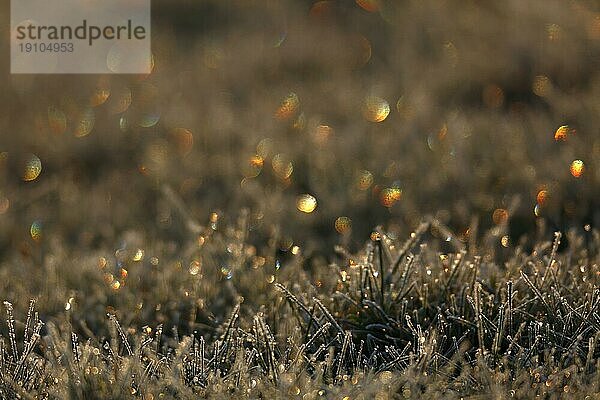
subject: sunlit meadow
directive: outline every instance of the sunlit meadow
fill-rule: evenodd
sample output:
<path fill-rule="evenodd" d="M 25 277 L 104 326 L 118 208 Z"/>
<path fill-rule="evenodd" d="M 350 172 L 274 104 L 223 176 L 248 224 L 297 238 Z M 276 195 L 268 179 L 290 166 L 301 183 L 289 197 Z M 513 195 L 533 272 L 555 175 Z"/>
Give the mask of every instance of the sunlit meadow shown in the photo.
<path fill-rule="evenodd" d="M 6 317 L 0 321 L 0 399 L 94 399 L 295 398 L 301 399 L 494 398 L 596 398 L 600 393 L 600 233 L 600 4 L 594 1 L 516 0 L 480 2 L 456 0 L 280 0 L 154 0 L 152 7 L 153 70 L 149 75 L 10 75 L 8 59 L 0 64 L 0 293 Z M 8 3 L 0 7 L 0 36 L 9 38 Z M 8 39 L 0 47 L 8 55 Z"/>

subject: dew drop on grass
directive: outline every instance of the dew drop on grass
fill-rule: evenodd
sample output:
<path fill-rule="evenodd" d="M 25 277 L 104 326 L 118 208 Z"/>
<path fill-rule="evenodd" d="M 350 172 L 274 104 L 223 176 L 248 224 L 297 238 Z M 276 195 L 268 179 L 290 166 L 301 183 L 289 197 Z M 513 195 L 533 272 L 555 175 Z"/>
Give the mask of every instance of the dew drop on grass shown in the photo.
<path fill-rule="evenodd" d="M 199 260 L 194 260 L 190 263 L 189 268 L 189 273 L 192 275 L 198 275 L 198 272 L 199 274 L 201 268 L 201 264 Z"/>
<path fill-rule="evenodd" d="M 385 384 L 389 384 L 391 382 L 393 375 L 391 371 L 384 371 L 380 374 L 379 378 L 381 382 Z"/>
<path fill-rule="evenodd" d="M 347 271 L 341 271 L 340 274 L 341 274 L 341 278 L 342 282 L 346 282 L 348 279 L 348 275 Z"/>
<path fill-rule="evenodd" d="M 228 280 L 232 279 L 232 272 L 231 268 L 225 266 L 220 268 L 221 273 L 226 280 Z"/>

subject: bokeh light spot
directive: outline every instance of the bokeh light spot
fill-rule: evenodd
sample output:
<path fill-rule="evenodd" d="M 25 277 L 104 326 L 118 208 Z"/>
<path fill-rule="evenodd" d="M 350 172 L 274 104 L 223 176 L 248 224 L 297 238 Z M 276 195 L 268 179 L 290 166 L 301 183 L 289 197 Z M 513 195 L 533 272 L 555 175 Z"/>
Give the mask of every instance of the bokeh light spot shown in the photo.
<path fill-rule="evenodd" d="M 369 12 L 375 12 L 379 11 L 380 7 L 379 4 L 379 0 L 356 0 L 356 4 L 362 8 L 363 9 Z"/>
<path fill-rule="evenodd" d="M 32 181 L 38 178 L 42 170 L 42 164 L 40 159 L 34 154 L 30 154 L 26 159 L 22 177 L 23 181 Z"/>
<path fill-rule="evenodd" d="M 544 206 L 547 200 L 549 195 L 547 190 L 540 190 L 537 195 L 536 198 L 537 202 L 540 206 Z"/>
<path fill-rule="evenodd" d="M 76 122 L 74 130 L 74 136 L 79 137 L 83 137 L 89 134 L 92 130 L 94 126 L 95 122 L 95 116 L 94 112 L 92 108 L 87 108 L 81 112 Z"/>
<path fill-rule="evenodd" d="M 317 205 L 317 201 L 315 197 L 309 194 L 304 194 L 298 197 L 296 205 L 298 210 L 304 213 L 311 213 L 316 209 Z"/>
<path fill-rule="evenodd" d="M 342 234 L 346 234 L 350 232 L 352 227 L 352 222 L 350 218 L 345 216 L 339 216 L 335 221 L 335 228 L 338 233 Z"/>
<path fill-rule="evenodd" d="M 107 103 L 108 105 L 109 112 L 113 114 L 120 114 L 124 112 L 128 109 L 131 104 L 132 100 L 132 93 L 130 89 L 126 87 L 116 90 L 111 93 Z"/>
<path fill-rule="evenodd" d="M 35 221 L 31 224 L 30 229 L 30 234 L 33 240 L 37 242 L 39 242 L 42 238 L 42 223 L 39 221 Z"/>
<path fill-rule="evenodd" d="M 51 132 L 58 135 L 63 134 L 66 130 L 67 124 L 67 120 L 64 112 L 57 108 L 53 107 L 48 107 L 48 117 L 49 127 Z"/>
<path fill-rule="evenodd" d="M 325 145 L 333 134 L 333 130 L 330 126 L 326 125 L 318 125 L 315 130 L 314 133 L 314 139 L 317 144 L 321 145 Z"/>
<path fill-rule="evenodd" d="M 396 108 L 400 117 L 404 120 L 409 120 L 413 119 L 416 113 L 415 107 L 410 103 L 409 99 L 405 98 L 406 97 L 402 97 L 398 99 L 396 104 Z"/>
<path fill-rule="evenodd" d="M 286 155 L 282 154 L 278 154 L 273 157 L 272 162 L 272 166 L 274 173 L 275 171 L 276 176 L 283 180 L 288 179 L 292 175 L 293 171 L 293 166 L 292 162 L 288 159 Z"/>
<path fill-rule="evenodd" d="M 152 127 L 156 125 L 160 119 L 160 113 L 156 111 L 150 111 L 152 112 L 147 112 L 143 113 L 138 123 L 139 126 L 144 128 L 148 128 Z"/>
<path fill-rule="evenodd" d="M 552 90 L 552 84 L 550 80 L 547 76 L 541 75 L 537 75 L 534 79 L 532 86 L 532 90 L 534 94 L 540 97 L 545 97 L 549 95 Z"/>
<path fill-rule="evenodd" d="M 98 83 L 96 88 L 90 97 L 89 102 L 89 106 L 95 107 L 99 106 L 105 103 L 108 99 L 110 95 L 110 88 L 107 81 L 105 79 L 101 79 Z"/>
<path fill-rule="evenodd" d="M 362 191 L 368 190 L 371 185 L 372 185 L 374 180 L 371 172 L 367 170 L 361 170 L 358 175 L 356 184 L 358 189 Z"/>
<path fill-rule="evenodd" d="M 201 264 L 199 260 L 194 260 L 190 263 L 189 268 L 189 273 L 194 276 L 198 275 L 200 272 L 201 268 Z"/>
<path fill-rule="evenodd" d="M 183 128 L 175 128 L 170 131 L 170 137 L 172 141 L 175 145 L 180 155 L 183 156 L 189 154 L 192 149 L 194 141 L 193 134 L 189 129 Z"/>
<path fill-rule="evenodd" d="M 576 178 L 580 178 L 583 174 L 585 170 L 585 165 L 583 161 L 578 159 L 572 162 L 570 166 L 570 172 L 572 176 Z"/>
<path fill-rule="evenodd" d="M 256 148 L 257 154 L 264 159 L 268 157 L 271 153 L 273 149 L 273 143 L 272 139 L 268 138 L 263 138 L 265 139 L 260 140 Z"/>
<path fill-rule="evenodd" d="M 555 141 L 567 141 L 569 136 L 575 133 L 576 132 L 567 125 L 561 125 L 555 132 L 554 137 Z"/>
<path fill-rule="evenodd" d="M 381 204 L 382 205 L 387 208 L 391 208 L 395 203 L 401 199 L 402 193 L 402 189 L 395 187 L 387 188 L 383 189 L 380 193 L 379 199 Z"/>
<path fill-rule="evenodd" d="M 356 40 L 355 45 L 357 52 L 357 60 L 358 66 L 362 66 L 368 63 L 371 58 L 372 54 L 372 46 L 369 40 L 365 37 L 359 34 Z"/>
<path fill-rule="evenodd" d="M 252 178 L 256 177 L 261 173 L 264 163 L 264 159 L 258 155 L 253 155 L 244 166 L 244 170 L 243 173 L 246 178 Z"/>
<path fill-rule="evenodd" d="M 288 119 L 294 115 L 297 111 L 300 105 L 300 101 L 296 93 L 290 92 L 284 99 L 281 103 L 275 114 L 276 119 L 284 120 Z"/>
<path fill-rule="evenodd" d="M 132 259 L 134 262 L 138 262 L 142 260 L 144 256 L 144 250 L 142 249 L 137 249 Z"/>
<path fill-rule="evenodd" d="M 369 121 L 378 123 L 384 121 L 388 116 L 390 112 L 390 107 L 388 102 L 384 99 L 380 97 L 374 96 L 369 96 L 364 100 L 363 110 L 363 114 L 365 118 Z"/>
<path fill-rule="evenodd" d="M 492 215 L 492 219 L 495 224 L 503 224 L 507 222 L 509 217 L 509 214 L 507 210 L 502 208 L 497 208 L 499 209 L 495 209 Z"/>

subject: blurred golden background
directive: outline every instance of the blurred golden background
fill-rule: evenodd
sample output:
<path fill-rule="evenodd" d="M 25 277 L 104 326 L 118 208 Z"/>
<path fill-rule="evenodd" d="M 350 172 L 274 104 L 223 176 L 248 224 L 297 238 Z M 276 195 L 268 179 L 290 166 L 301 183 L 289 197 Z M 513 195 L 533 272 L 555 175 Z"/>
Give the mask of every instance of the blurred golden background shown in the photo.
<path fill-rule="evenodd" d="M 233 220 L 246 208 L 256 240 L 275 238 L 282 253 L 297 245 L 310 252 L 328 251 L 334 243 L 343 242 L 357 248 L 377 224 L 386 224 L 392 232 L 407 233 L 429 214 L 451 228 L 458 239 L 468 241 L 474 229 L 507 224 L 510 243 L 516 243 L 524 233 L 535 239 L 535 233 L 599 223 L 600 135 L 600 6 L 594 1 L 358 1 L 180 1 L 153 1 L 153 72 L 147 76 L 9 75 L 7 60 L 0 64 L 0 151 L 0 247 L 5 255 L 13 249 L 30 252 L 32 223 L 45 234 L 73 247 L 115 247 L 129 229 L 140 232 L 147 238 L 165 238 L 176 243 L 214 218 Z M 8 38 L 8 7 L 4 5 L 0 33 Z M 8 41 L 3 40 L 2 52 L 8 54 Z"/>

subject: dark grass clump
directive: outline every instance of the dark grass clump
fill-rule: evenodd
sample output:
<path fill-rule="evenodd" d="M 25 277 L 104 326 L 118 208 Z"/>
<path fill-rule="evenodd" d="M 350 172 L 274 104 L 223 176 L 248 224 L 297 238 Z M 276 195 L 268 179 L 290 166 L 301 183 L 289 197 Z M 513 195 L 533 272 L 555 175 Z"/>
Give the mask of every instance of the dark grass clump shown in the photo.
<path fill-rule="evenodd" d="M 179 273 L 139 276 L 138 285 L 156 285 L 161 281 L 182 290 L 182 298 L 153 308 L 152 319 L 120 317 L 118 307 L 130 304 L 128 297 L 140 289 L 123 277 L 106 280 L 105 264 L 90 270 L 90 291 L 112 293 L 115 297 L 107 312 L 86 310 L 85 293 L 73 293 L 62 312 L 50 312 L 47 304 L 38 304 L 48 315 L 45 321 L 36 310 L 36 302 L 31 300 L 24 322 L 15 316 L 12 302 L 4 302 L 7 317 L 0 343 L 0 396 L 5 399 L 107 399 L 278 398 L 453 398 L 480 396 L 484 398 L 578 397 L 599 392 L 600 291 L 598 287 L 600 237 L 597 231 L 569 232 L 569 246 L 559 251 L 562 234 L 557 232 L 552 241 L 537 243 L 531 253 L 516 247 L 500 254 L 492 247 L 480 247 L 477 254 L 435 219 L 420 225 L 404 242 L 377 228 L 362 250 L 355 255 L 340 247 L 336 248 L 336 263 L 324 267 L 328 271 L 309 281 L 301 263 L 292 260 L 270 271 L 265 267 L 252 267 L 256 259 L 245 239 L 235 234 L 239 229 L 214 230 L 204 241 L 206 260 L 225 256 L 237 242 L 238 263 L 227 270 L 191 263 L 189 269 Z M 207 302 L 227 293 L 238 300 L 227 316 L 213 315 Z M 134 270 L 139 253 L 122 259 L 121 270 Z M 244 297 L 252 283 L 265 287 L 260 296 Z M 150 299 L 140 290 L 136 305 L 141 310 Z M 237 238 L 226 250 L 217 250 L 227 238 Z M 439 252 L 441 244 L 455 246 L 454 251 Z M 503 235 L 504 226 L 487 235 Z M 445 240 L 436 239 L 435 232 L 444 232 Z M 191 283 L 194 291 L 184 290 Z"/>

